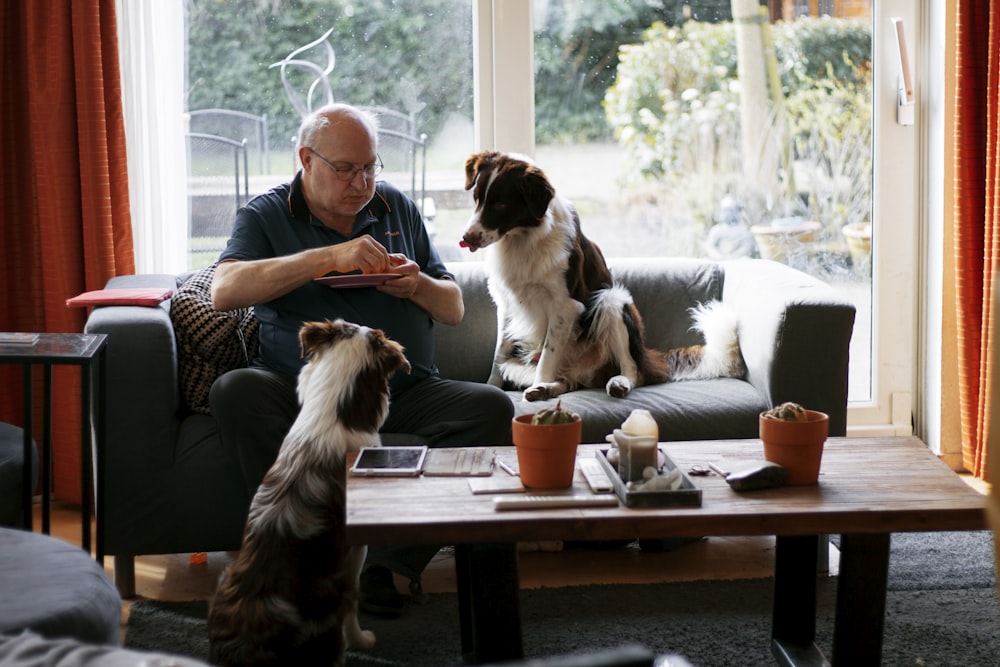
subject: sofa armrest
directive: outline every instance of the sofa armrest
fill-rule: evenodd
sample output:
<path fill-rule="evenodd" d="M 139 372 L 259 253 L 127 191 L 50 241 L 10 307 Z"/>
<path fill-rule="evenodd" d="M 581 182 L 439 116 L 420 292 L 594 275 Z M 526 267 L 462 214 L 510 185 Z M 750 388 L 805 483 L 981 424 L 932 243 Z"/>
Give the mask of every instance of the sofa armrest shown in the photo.
<path fill-rule="evenodd" d="M 846 436 L 849 351 L 855 316 L 854 304 L 829 285 L 813 277 L 777 262 L 753 259 L 727 262 L 722 301 L 738 310 L 740 325 L 739 341 L 748 370 L 748 379 L 762 394 L 769 405 L 792 401 L 830 415 L 830 436 Z"/>
<path fill-rule="evenodd" d="M 109 306 L 93 308 L 85 326 L 86 333 L 108 334 L 106 375 L 107 447 L 111 467 L 158 467 L 172 463 L 176 442 L 180 396 L 178 380 L 177 348 L 167 300 L 155 307 L 125 306 Z M 176 276 L 159 274 L 116 276 L 107 283 L 106 288 L 153 287 L 177 289 Z"/>

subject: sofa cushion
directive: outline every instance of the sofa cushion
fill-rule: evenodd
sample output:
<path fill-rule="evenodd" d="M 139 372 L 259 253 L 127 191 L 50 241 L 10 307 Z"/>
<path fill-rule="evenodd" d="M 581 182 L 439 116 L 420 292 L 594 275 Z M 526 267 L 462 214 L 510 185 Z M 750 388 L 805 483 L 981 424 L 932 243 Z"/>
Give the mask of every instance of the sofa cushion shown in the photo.
<path fill-rule="evenodd" d="M 748 381 L 732 378 L 720 378 L 710 380 L 688 380 L 637 387 L 624 398 L 609 398 L 603 388 L 583 389 L 568 392 L 555 399 L 531 402 L 524 401 L 521 391 L 509 391 L 517 415 L 531 414 L 546 407 L 553 407 L 559 400 L 563 408 L 578 412 L 583 418 L 582 443 L 604 443 L 607 435 L 620 426 L 634 409 L 647 409 L 659 425 L 660 441 L 757 438 L 759 413 L 769 408 L 758 391 Z"/>
<path fill-rule="evenodd" d="M 212 304 L 210 292 L 215 264 L 192 274 L 177 290 L 172 299 L 170 313 L 177 340 L 182 398 L 185 406 L 195 413 L 210 414 L 209 391 L 216 378 L 230 370 L 247 366 L 256 354 L 259 324 L 251 307 L 219 312 Z"/>

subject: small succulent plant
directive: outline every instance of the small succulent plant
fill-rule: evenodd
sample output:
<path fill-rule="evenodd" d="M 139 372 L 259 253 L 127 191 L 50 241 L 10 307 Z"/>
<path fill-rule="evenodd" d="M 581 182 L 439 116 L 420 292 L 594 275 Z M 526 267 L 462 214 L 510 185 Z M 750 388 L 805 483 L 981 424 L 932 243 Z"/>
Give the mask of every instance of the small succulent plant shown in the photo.
<path fill-rule="evenodd" d="M 578 414 L 570 410 L 565 410 L 561 408 L 561 401 L 557 401 L 556 407 L 550 408 L 545 408 L 535 413 L 532 418 L 531 423 L 534 425 L 545 425 L 571 423 L 580 419 Z"/>
<path fill-rule="evenodd" d="M 766 418 L 784 421 L 808 421 L 805 409 L 799 404 L 791 402 L 785 402 L 765 412 L 763 416 Z"/>

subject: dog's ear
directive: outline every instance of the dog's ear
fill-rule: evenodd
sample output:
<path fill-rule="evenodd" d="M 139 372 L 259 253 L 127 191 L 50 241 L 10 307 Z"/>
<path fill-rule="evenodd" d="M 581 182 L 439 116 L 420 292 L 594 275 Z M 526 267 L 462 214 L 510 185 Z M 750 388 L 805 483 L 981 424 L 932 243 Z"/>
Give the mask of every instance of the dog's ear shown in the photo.
<path fill-rule="evenodd" d="M 529 211 L 532 216 L 539 220 L 544 217 L 549 205 L 555 194 L 554 189 L 542 171 L 536 167 L 528 165 L 525 171 L 525 178 L 521 180 L 521 189 Z"/>
<path fill-rule="evenodd" d="M 343 320 L 338 320 L 334 322 L 328 320 L 321 322 L 308 322 L 304 323 L 299 332 L 299 337 L 302 353 L 302 357 L 308 357 L 318 347 L 336 337 L 343 335 L 345 327 Z"/>
<path fill-rule="evenodd" d="M 323 324 L 319 322 L 307 322 L 300 328 L 299 337 L 302 357 L 308 357 L 315 348 L 322 336 L 321 329 L 323 328 Z"/>
<path fill-rule="evenodd" d="M 384 358 L 390 371 L 395 371 L 400 370 L 407 374 L 411 373 L 411 365 L 404 353 L 404 348 L 396 342 L 387 339 Z"/>
<path fill-rule="evenodd" d="M 480 152 L 472 155 L 468 158 L 465 164 L 465 171 L 466 179 L 464 189 L 469 190 L 472 188 L 476 180 L 481 165 L 487 154 L 484 152 Z"/>
<path fill-rule="evenodd" d="M 494 151 L 483 151 L 471 155 L 467 160 L 465 166 L 466 181 L 464 189 L 469 190 L 472 188 L 481 172 L 489 167 L 501 153 Z"/>
<path fill-rule="evenodd" d="M 405 355 L 404 347 L 396 341 L 391 339 L 380 329 L 373 329 L 370 335 L 370 343 L 375 351 L 375 356 L 387 376 L 397 370 L 402 370 L 408 375 L 411 371 L 411 366 Z"/>

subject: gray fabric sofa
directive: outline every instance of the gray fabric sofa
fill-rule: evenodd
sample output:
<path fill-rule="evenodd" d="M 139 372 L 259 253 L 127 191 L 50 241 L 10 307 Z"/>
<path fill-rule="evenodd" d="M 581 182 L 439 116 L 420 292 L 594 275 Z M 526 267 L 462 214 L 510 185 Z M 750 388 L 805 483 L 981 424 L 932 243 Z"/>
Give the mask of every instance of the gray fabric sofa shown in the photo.
<path fill-rule="evenodd" d="M 740 344 L 748 369 L 747 378 L 679 382 L 638 388 L 624 399 L 609 399 L 602 389 L 579 390 L 561 396 L 562 404 L 583 416 L 583 442 L 600 442 L 636 408 L 647 408 L 658 422 L 661 441 L 757 437 L 757 414 L 777 403 L 792 400 L 830 415 L 830 435 L 845 435 L 849 348 L 855 313 L 853 304 L 829 285 L 779 263 L 755 259 L 721 263 L 699 260 L 666 258 L 610 261 L 615 277 L 630 289 L 646 325 L 648 345 L 661 349 L 700 342 L 691 327 L 688 309 L 709 299 L 721 299 L 739 310 Z M 98 462 L 104 465 L 104 554 L 115 556 L 115 580 L 123 596 L 134 595 L 133 555 L 238 549 L 249 501 L 235 466 L 224 454 L 213 417 L 184 409 L 178 370 L 178 345 L 167 301 L 157 307 L 111 306 L 93 309 L 85 331 L 109 334 L 107 368 L 108 435 Z M 467 313 L 460 327 L 436 326 L 437 362 L 443 377 L 486 382 L 490 372 L 496 331 L 495 310 L 486 290 L 484 266 L 476 261 L 450 264 L 463 290 Z M 135 275 L 112 278 L 106 287 L 178 287 L 177 275 Z M 529 413 L 556 401 L 525 403 L 519 391 L 511 391 L 517 414 Z M 406 434 L 384 434 L 384 443 L 407 442 Z"/>

